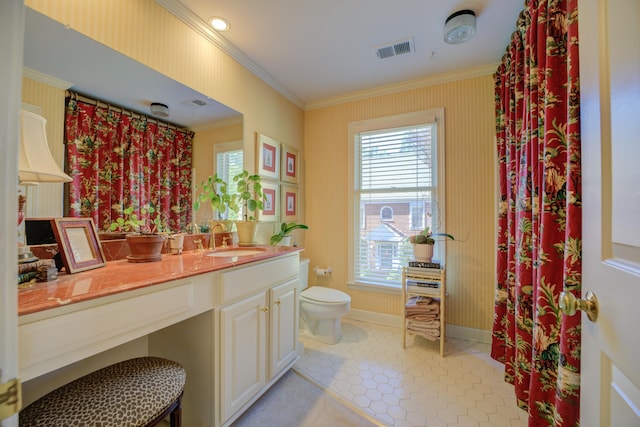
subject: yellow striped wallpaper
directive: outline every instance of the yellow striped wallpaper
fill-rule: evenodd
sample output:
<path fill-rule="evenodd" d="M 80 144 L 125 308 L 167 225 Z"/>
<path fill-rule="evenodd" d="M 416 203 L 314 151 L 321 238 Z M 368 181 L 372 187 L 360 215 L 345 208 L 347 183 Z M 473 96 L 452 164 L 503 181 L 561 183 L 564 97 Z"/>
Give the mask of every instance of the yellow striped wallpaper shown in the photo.
<path fill-rule="evenodd" d="M 346 285 L 347 280 L 348 238 L 348 170 L 353 165 L 348 164 L 348 124 L 351 122 L 441 107 L 445 108 L 446 180 L 446 229 L 460 241 L 447 243 L 448 322 L 455 325 L 487 330 L 491 328 L 493 313 L 495 220 L 493 79 L 487 75 L 453 82 L 435 85 L 307 111 L 305 117 L 306 201 L 306 220 L 311 229 L 306 232 L 306 256 L 310 258 L 312 266 L 332 267 L 333 275 L 321 283 L 348 292 L 352 297 L 352 308 L 399 316 L 401 308 L 400 297 L 383 293 L 349 289 Z M 317 279 L 311 274 L 311 282 Z"/>

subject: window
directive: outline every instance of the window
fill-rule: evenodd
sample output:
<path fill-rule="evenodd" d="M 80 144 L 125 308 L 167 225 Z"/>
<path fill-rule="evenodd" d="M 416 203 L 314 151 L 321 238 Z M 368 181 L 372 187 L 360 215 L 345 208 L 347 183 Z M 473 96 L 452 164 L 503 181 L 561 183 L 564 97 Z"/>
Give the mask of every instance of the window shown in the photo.
<path fill-rule="evenodd" d="M 349 276 L 350 286 L 400 288 L 401 269 L 412 257 L 412 248 L 407 238 L 428 226 L 433 229 L 444 229 L 443 197 L 443 110 L 436 110 L 350 124 L 350 136 L 353 143 L 352 155 L 354 168 L 353 173 L 352 210 L 350 251 L 351 255 Z M 441 249 L 434 258 L 445 256 Z"/>
<path fill-rule="evenodd" d="M 390 206 L 386 206 L 381 209 L 380 214 L 380 220 L 383 221 L 389 221 L 393 220 L 393 210 Z"/>
<path fill-rule="evenodd" d="M 232 143 L 229 146 L 228 143 L 223 143 L 214 149 L 215 153 L 216 173 L 229 185 L 228 190 L 230 194 L 235 194 L 235 187 L 233 184 L 233 177 L 243 171 L 243 149 L 232 148 L 238 144 Z M 231 212 L 227 212 L 222 215 L 225 219 L 238 220 L 242 218 L 242 212 L 237 213 Z"/>

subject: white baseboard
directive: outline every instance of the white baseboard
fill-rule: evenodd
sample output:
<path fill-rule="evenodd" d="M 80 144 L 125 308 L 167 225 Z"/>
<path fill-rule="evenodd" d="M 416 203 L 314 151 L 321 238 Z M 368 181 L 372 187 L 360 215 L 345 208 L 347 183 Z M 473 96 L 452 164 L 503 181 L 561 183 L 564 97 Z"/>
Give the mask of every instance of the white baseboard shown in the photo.
<path fill-rule="evenodd" d="M 402 326 L 402 317 L 400 316 L 361 310 L 353 309 L 344 317 L 349 319 L 366 322 L 401 328 Z M 446 333 L 449 337 L 484 343 L 491 343 L 491 331 L 448 324 L 446 327 Z"/>

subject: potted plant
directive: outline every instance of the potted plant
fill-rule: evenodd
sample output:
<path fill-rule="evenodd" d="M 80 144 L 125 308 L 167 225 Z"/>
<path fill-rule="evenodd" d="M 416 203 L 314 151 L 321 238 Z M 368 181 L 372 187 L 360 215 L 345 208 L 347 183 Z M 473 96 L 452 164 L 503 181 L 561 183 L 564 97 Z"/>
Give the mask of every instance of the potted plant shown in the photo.
<path fill-rule="evenodd" d="M 147 226 L 145 221 L 137 216 L 134 206 L 129 206 L 122 211 L 122 216 L 115 219 L 108 228 L 112 231 L 119 231 L 127 233 L 126 238 L 131 253 L 127 258 L 129 262 L 151 262 L 160 260 L 162 248 L 166 240 L 166 235 L 161 233 L 169 232 L 162 219 L 159 212 L 152 221 L 152 226 Z M 152 206 L 140 208 L 141 214 L 152 214 L 156 211 Z"/>
<path fill-rule="evenodd" d="M 444 237 L 445 239 L 456 240 L 451 234 L 443 233 L 432 233 L 428 227 L 419 233 L 409 237 L 409 241 L 413 246 L 414 258 L 419 261 L 431 262 L 433 255 L 433 250 L 436 237 Z"/>
<path fill-rule="evenodd" d="M 264 195 L 262 189 L 261 179 L 259 175 L 252 175 L 246 170 L 244 170 L 232 178 L 236 186 L 237 192 L 235 195 L 238 205 L 242 206 L 242 213 L 244 220 L 240 221 L 236 221 L 236 226 L 238 235 L 239 245 L 251 245 L 255 244 L 256 227 L 257 217 L 257 211 L 263 209 L 263 199 Z"/>
<path fill-rule="evenodd" d="M 287 223 L 283 222 L 278 233 L 274 234 L 270 237 L 270 244 L 276 246 L 274 245 L 291 246 L 295 246 L 295 244 L 292 244 L 293 236 L 290 235 L 291 232 L 296 229 L 308 229 L 308 225 L 291 222 L 293 223 Z"/>
<path fill-rule="evenodd" d="M 208 203 L 212 211 L 213 217 L 208 226 L 213 227 L 219 221 L 225 223 L 226 230 L 231 230 L 232 226 L 231 221 L 227 218 L 223 220 L 224 213 L 234 212 L 238 212 L 238 205 L 234 197 L 228 191 L 228 183 L 215 174 L 199 184 L 197 188 L 200 192 L 194 201 L 194 209 L 198 211 L 203 203 Z"/>

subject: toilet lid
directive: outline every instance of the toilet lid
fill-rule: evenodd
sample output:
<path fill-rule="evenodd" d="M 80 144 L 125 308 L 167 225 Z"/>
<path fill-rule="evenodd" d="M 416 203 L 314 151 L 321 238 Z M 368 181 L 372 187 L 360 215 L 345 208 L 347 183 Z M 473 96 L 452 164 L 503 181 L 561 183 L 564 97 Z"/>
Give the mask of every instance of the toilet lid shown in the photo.
<path fill-rule="evenodd" d="M 334 289 L 318 286 L 313 286 L 301 292 L 300 296 L 310 300 L 327 303 L 341 303 L 350 302 L 351 300 L 349 295 L 341 291 Z"/>

